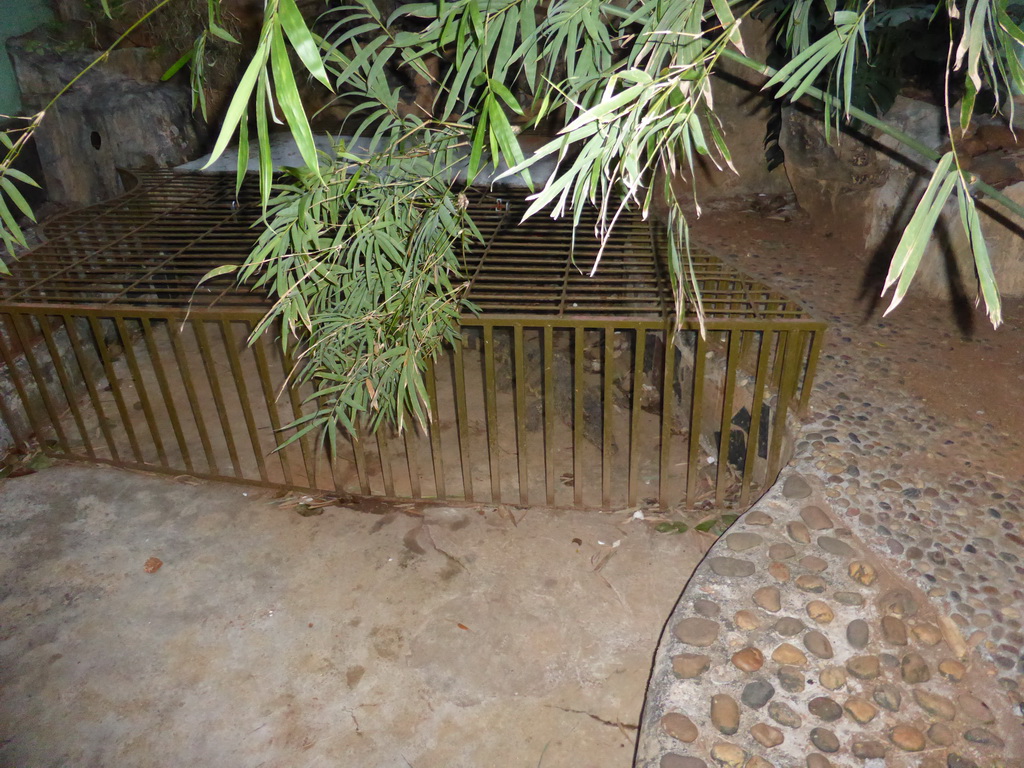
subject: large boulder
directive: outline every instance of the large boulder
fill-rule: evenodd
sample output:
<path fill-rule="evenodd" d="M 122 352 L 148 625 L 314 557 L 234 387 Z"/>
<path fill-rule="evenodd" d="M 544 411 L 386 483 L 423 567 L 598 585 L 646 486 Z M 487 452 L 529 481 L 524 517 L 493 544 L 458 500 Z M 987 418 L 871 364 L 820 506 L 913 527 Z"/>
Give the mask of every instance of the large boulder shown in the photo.
<path fill-rule="evenodd" d="M 8 42 L 25 110 L 32 114 L 46 108 L 46 114 L 35 136 L 50 200 L 71 205 L 86 205 L 115 196 L 124 190 L 116 168 L 132 168 L 173 166 L 189 160 L 199 152 L 199 135 L 191 114 L 191 98 L 188 86 L 159 82 L 166 65 L 148 48 L 117 49 L 80 79 L 48 109 L 49 100 L 99 55 L 94 51 L 62 51 L 31 43 L 31 35 Z"/>

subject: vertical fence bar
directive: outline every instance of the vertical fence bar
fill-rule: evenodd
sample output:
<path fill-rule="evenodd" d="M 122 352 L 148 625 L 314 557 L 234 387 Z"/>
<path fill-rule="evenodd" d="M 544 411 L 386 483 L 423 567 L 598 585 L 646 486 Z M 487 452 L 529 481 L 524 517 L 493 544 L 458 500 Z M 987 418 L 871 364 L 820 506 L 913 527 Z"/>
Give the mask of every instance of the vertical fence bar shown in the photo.
<path fill-rule="evenodd" d="M 170 468 L 160 431 L 156 425 L 155 416 L 138 363 L 133 344 L 129 343 L 131 335 L 122 316 L 115 316 L 114 321 L 120 338 L 125 342 L 123 346 L 126 362 L 133 380 L 150 434 L 157 453 L 157 459 L 160 466 Z"/>
<path fill-rule="evenodd" d="M 720 424 L 719 451 L 718 449 L 715 501 L 717 507 L 723 506 L 725 487 L 728 476 L 727 466 L 731 437 L 733 406 L 736 382 L 740 360 L 740 338 L 743 332 L 736 329 L 727 330 L 729 337 L 727 356 L 726 379 Z"/>
<path fill-rule="evenodd" d="M 389 441 L 385 434 L 386 426 L 380 425 L 376 432 L 376 438 L 384 488 L 386 496 L 391 497 L 395 496 L 393 475 L 389 445 Z"/>
<path fill-rule="evenodd" d="M 615 330 L 613 326 L 604 327 L 604 342 L 602 371 L 603 377 L 602 411 L 603 415 L 602 428 L 602 503 L 605 509 L 609 509 L 612 505 L 611 497 L 612 469 L 611 452 L 613 439 L 612 434 L 613 371 L 613 347 Z"/>
<path fill-rule="evenodd" d="M 583 475 L 584 470 L 582 453 L 583 437 L 583 373 L 584 329 L 581 325 L 574 328 L 573 353 L 573 390 L 572 394 L 573 402 L 573 480 L 574 502 L 577 506 L 583 506 L 583 488 L 584 484 Z"/>
<path fill-rule="evenodd" d="M 90 362 L 80 339 L 74 320 L 66 324 L 66 328 L 73 353 L 81 371 L 89 398 L 97 417 L 97 422 L 113 461 L 120 462 L 120 455 L 116 442 L 110 429 L 110 424 L 97 389 L 94 377 L 90 371 Z"/>
<path fill-rule="evenodd" d="M 515 425 L 518 466 L 519 503 L 524 506 L 528 505 L 529 486 L 526 437 L 526 376 L 524 348 L 524 330 L 522 325 L 516 324 L 514 328 L 513 344 L 515 373 Z"/>
<path fill-rule="evenodd" d="M 0 353 L 3 357 L 6 367 L 24 408 L 31 429 L 40 440 L 45 431 L 32 404 L 21 378 L 20 374 L 17 370 L 14 354 L 3 340 L 4 335 L 0 334 Z M 12 330 L 14 326 L 14 313 L 7 314 Z"/>
<path fill-rule="evenodd" d="M 647 326 L 638 326 L 635 331 L 631 401 L 628 466 L 628 506 L 637 505 L 639 490 L 639 457 L 640 447 L 639 438 L 640 416 L 642 409 L 643 378 L 645 366 Z"/>
<path fill-rule="evenodd" d="M 219 474 L 218 466 L 206 428 L 205 421 L 191 377 L 191 373 L 183 347 L 179 332 L 174 319 L 168 319 L 167 328 L 173 352 L 182 380 L 190 408 L 211 474 Z"/>
<path fill-rule="evenodd" d="M 201 319 L 192 319 L 190 323 L 198 346 L 211 391 L 228 452 L 235 476 L 239 478 L 243 477 L 242 469 L 226 407 L 215 362 L 212 358 L 210 347 L 209 338 L 205 328 L 205 321 Z"/>
<path fill-rule="evenodd" d="M 359 485 L 361 494 L 367 496 L 371 495 L 371 487 L 369 482 L 369 478 L 366 466 L 366 457 L 364 440 L 358 430 L 349 436 L 353 451 Z"/>
<path fill-rule="evenodd" d="M 420 473 L 414 444 L 412 438 L 412 432 L 416 428 L 414 420 L 412 425 L 405 428 L 404 433 L 404 441 L 406 460 L 409 474 L 410 488 L 412 498 L 422 498 L 420 479 Z M 410 419 L 405 419 L 408 426 L 409 420 Z"/>
<path fill-rule="evenodd" d="M 485 401 L 486 425 L 491 491 L 491 502 L 497 504 L 502 502 L 500 462 L 497 425 L 496 398 L 497 400 L 493 335 L 494 325 L 487 324 L 483 327 L 485 383 L 484 391 Z"/>
<path fill-rule="evenodd" d="M 148 353 L 157 381 L 163 401 L 168 413 L 174 435 L 185 466 L 190 473 L 194 471 L 190 453 L 170 388 L 162 360 L 157 347 L 151 321 L 149 317 L 142 317 L 142 323 L 143 335 Z"/>
<path fill-rule="evenodd" d="M 107 378 L 109 387 L 112 394 L 133 454 L 137 463 L 145 463 L 129 412 L 124 398 L 120 382 L 117 377 L 112 358 L 101 326 L 96 316 L 90 316 L 89 321 Z M 128 340 L 122 339 L 122 349 Z"/>
<path fill-rule="evenodd" d="M 470 449 L 467 399 L 462 341 L 458 340 L 455 345 L 453 359 L 454 365 L 453 380 L 456 402 L 456 413 L 464 496 L 466 501 L 475 501 L 472 472 L 473 466 Z"/>
<path fill-rule="evenodd" d="M 295 362 L 289 353 L 282 351 L 282 367 L 285 378 L 289 401 L 293 417 L 293 424 L 302 418 L 302 406 L 299 396 L 297 380 L 292 375 L 295 368 Z M 304 468 L 306 475 L 306 485 L 310 488 L 316 488 L 316 458 L 314 450 L 310 443 L 310 436 L 307 432 L 298 439 Z M 282 333 L 287 333 L 286 329 L 282 327 Z"/>
<path fill-rule="evenodd" d="M 671 503 L 668 495 L 669 489 L 669 479 L 671 472 L 670 457 L 671 435 L 673 420 L 675 389 L 675 356 L 674 331 L 672 325 L 666 324 L 663 331 L 664 346 L 663 377 L 661 399 L 662 423 L 659 450 L 659 487 L 658 498 L 661 509 L 667 509 Z"/>
<path fill-rule="evenodd" d="M 248 434 L 260 477 L 265 482 L 269 482 L 269 478 L 265 464 L 263 451 L 260 445 L 259 437 L 252 410 L 248 392 L 239 357 L 234 335 L 229 321 L 222 319 L 220 323 L 220 328 L 237 392 Z"/>
<path fill-rule="evenodd" d="M 812 339 L 808 356 L 807 365 L 804 376 L 799 407 L 799 413 L 806 413 L 809 404 L 809 400 L 816 372 L 825 333 L 824 329 L 819 329 L 811 331 Z"/>
<path fill-rule="evenodd" d="M 771 351 L 773 333 L 767 330 L 760 331 L 761 338 L 752 399 L 751 421 L 741 482 L 740 506 L 745 508 L 748 503 L 754 475 L 754 471 L 760 434 L 761 415 L 764 403 L 765 380 L 767 376 L 769 358 Z"/>
<path fill-rule="evenodd" d="M 780 386 L 774 416 L 774 423 L 768 457 L 768 466 L 769 478 L 773 478 L 781 468 L 781 446 L 783 437 L 786 431 L 786 422 L 790 401 L 794 398 L 800 372 L 800 363 L 805 340 L 805 333 L 801 331 L 786 331 L 786 335 L 796 335 L 795 339 L 791 338 L 787 341 Z"/>
<path fill-rule="evenodd" d="M 556 484 L 554 454 L 554 416 L 553 349 L 553 327 L 548 325 L 543 328 L 543 378 L 542 382 L 543 394 L 544 448 L 545 480 L 545 493 L 546 501 L 549 506 L 554 506 Z"/>
<path fill-rule="evenodd" d="M 45 344 L 48 350 L 71 413 L 89 458 L 94 460 L 95 454 L 80 411 L 75 393 L 75 388 L 66 372 L 64 364 L 54 339 L 47 316 L 41 316 L 39 324 Z M 60 315 L 62 321 L 66 324 L 66 316 Z"/>
<path fill-rule="evenodd" d="M 12 320 L 16 334 L 18 338 L 44 407 L 50 419 L 50 424 L 54 431 L 63 453 L 70 454 L 70 446 L 60 421 L 60 415 L 52 401 L 43 376 L 35 356 L 31 339 L 25 327 L 20 314 L 11 314 Z M 46 321 L 45 318 L 36 321 L 41 323 Z"/>
<path fill-rule="evenodd" d="M 285 483 L 289 485 L 294 484 L 288 452 L 286 449 L 276 450 L 279 442 L 277 437 L 281 434 L 282 427 L 271 380 L 264 342 L 260 338 L 253 345 L 261 389 L 271 425 L 273 442 L 275 447 L 275 453 L 278 457 Z M 247 334 L 251 335 L 251 325 L 247 325 Z"/>
<path fill-rule="evenodd" d="M 430 403 L 430 421 L 429 434 L 433 467 L 435 492 L 438 499 L 445 499 L 447 496 L 441 440 L 441 427 L 439 411 L 440 406 L 437 393 L 436 368 L 434 359 L 427 359 L 426 380 L 427 392 Z"/>
<path fill-rule="evenodd" d="M 694 357 L 690 431 L 687 458 L 685 501 L 687 507 L 692 508 L 695 504 L 695 497 L 700 468 L 699 463 L 699 447 L 701 432 L 703 426 L 704 392 L 707 346 L 705 337 L 697 332 Z"/>

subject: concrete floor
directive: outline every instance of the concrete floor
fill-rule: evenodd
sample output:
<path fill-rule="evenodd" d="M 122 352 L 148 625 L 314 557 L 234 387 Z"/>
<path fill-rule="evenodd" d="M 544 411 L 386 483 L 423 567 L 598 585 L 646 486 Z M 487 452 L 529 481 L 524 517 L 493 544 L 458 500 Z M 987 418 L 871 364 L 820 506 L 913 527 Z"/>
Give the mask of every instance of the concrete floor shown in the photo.
<path fill-rule="evenodd" d="M 701 534 L 663 535 L 628 514 L 564 513 L 539 510 L 508 510 L 437 508 L 375 515 L 333 506 L 310 518 L 265 491 L 226 485 L 193 483 L 97 467 L 64 465 L 0 484 L 0 766 L 279 766 L 605 768 L 632 765 L 636 729 L 657 638 L 688 576 L 712 539 Z M 155 574 L 143 570 L 151 556 L 164 562 Z"/>

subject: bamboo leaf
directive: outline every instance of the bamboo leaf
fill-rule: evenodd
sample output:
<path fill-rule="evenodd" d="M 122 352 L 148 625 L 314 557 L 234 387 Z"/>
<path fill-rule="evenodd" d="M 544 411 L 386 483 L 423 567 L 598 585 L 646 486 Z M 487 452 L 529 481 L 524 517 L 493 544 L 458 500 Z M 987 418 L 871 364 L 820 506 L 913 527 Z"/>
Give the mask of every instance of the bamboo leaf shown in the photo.
<path fill-rule="evenodd" d="M 271 38 L 271 60 L 274 78 L 276 96 L 291 130 L 293 137 L 305 164 L 313 170 L 318 168 L 317 150 L 308 119 L 305 113 L 284 42 L 281 35 L 275 33 Z"/>
<path fill-rule="evenodd" d="M 330 90 L 333 90 L 324 67 L 319 51 L 319 47 L 313 38 L 294 0 L 278 0 L 280 23 L 293 48 L 308 72 Z"/>

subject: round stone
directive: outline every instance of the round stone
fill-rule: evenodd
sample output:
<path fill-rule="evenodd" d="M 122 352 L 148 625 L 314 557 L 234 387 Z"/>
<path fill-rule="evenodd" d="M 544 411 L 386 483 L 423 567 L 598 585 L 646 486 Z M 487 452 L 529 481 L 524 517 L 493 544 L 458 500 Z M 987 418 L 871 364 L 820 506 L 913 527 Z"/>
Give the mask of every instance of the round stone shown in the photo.
<path fill-rule="evenodd" d="M 799 521 L 792 521 L 787 526 L 787 532 L 791 539 L 796 542 L 802 544 L 806 544 L 810 543 L 810 534 L 806 525 Z"/>
<path fill-rule="evenodd" d="M 805 592 L 816 594 L 822 594 L 827 588 L 826 582 L 819 576 L 808 574 L 802 574 L 795 579 L 795 584 L 797 588 Z"/>
<path fill-rule="evenodd" d="M 691 719 L 680 713 L 674 712 L 670 712 L 663 716 L 660 721 L 662 729 L 670 736 L 675 739 L 685 743 L 690 743 L 696 740 L 699 731 Z"/>
<path fill-rule="evenodd" d="M 816 630 L 813 630 L 806 633 L 803 638 L 804 646 L 813 654 L 819 658 L 824 659 L 831 659 L 834 655 L 832 646 L 827 637 L 822 633 Z"/>
<path fill-rule="evenodd" d="M 678 678 L 685 679 L 690 679 L 698 677 L 709 669 L 711 660 L 709 656 L 696 654 L 690 654 L 680 654 L 672 657 L 672 664 L 673 672 Z"/>
<path fill-rule="evenodd" d="M 777 672 L 777 677 L 782 688 L 787 691 L 794 693 L 802 692 L 805 687 L 805 676 L 801 670 L 794 666 L 788 665 L 781 665 Z"/>
<path fill-rule="evenodd" d="M 698 599 L 694 601 L 693 607 L 696 613 L 703 617 L 713 619 L 718 617 L 721 611 L 721 607 L 716 602 L 705 599 Z"/>
<path fill-rule="evenodd" d="M 942 640 L 942 634 L 940 629 L 932 624 L 928 623 L 922 623 L 912 627 L 912 632 L 915 638 L 924 645 L 933 646 Z"/>
<path fill-rule="evenodd" d="M 748 610 L 740 610 L 734 615 L 733 620 L 737 628 L 741 630 L 748 631 L 756 629 L 760 627 L 761 623 L 756 614 Z"/>
<path fill-rule="evenodd" d="M 708 560 L 708 564 L 712 571 L 717 575 L 729 578 L 745 578 L 753 575 L 756 569 L 754 563 L 749 561 L 735 558 L 725 557 L 713 557 Z"/>
<path fill-rule="evenodd" d="M 931 673 L 927 663 L 921 655 L 915 652 L 912 652 L 905 655 L 902 660 L 900 667 L 902 680 L 910 684 L 926 682 L 931 678 Z"/>
<path fill-rule="evenodd" d="M 810 736 L 811 741 L 817 749 L 823 752 L 830 753 L 838 752 L 840 745 L 839 740 L 832 731 L 821 727 L 811 729 Z"/>
<path fill-rule="evenodd" d="M 854 561 L 850 563 L 848 570 L 851 579 L 865 586 L 870 586 L 875 582 L 877 575 L 875 568 L 871 564 L 861 561 Z"/>
<path fill-rule="evenodd" d="M 781 607 L 781 597 L 779 589 L 773 586 L 766 586 L 760 588 L 754 592 L 753 597 L 754 603 L 763 609 L 772 612 L 777 612 Z"/>
<path fill-rule="evenodd" d="M 860 724 L 864 724 L 872 720 L 877 715 L 878 709 L 867 701 L 859 697 L 850 697 L 844 704 L 844 708 L 851 718 Z"/>
<path fill-rule="evenodd" d="M 833 523 L 829 516 L 819 506 L 809 506 L 803 508 L 800 513 L 800 517 L 810 530 L 823 530 L 833 528 Z"/>
<path fill-rule="evenodd" d="M 843 605 L 858 607 L 863 605 L 865 601 L 863 596 L 860 593 L 847 591 L 841 591 L 835 593 L 833 596 L 836 601 Z"/>
<path fill-rule="evenodd" d="M 829 697 L 816 697 L 808 703 L 808 710 L 816 717 L 827 722 L 832 722 L 842 717 L 843 709 L 839 704 Z"/>
<path fill-rule="evenodd" d="M 1001 747 L 1005 745 L 1002 739 L 987 729 L 978 727 L 970 729 L 964 732 L 963 737 L 969 742 L 990 746 Z"/>
<path fill-rule="evenodd" d="M 779 619 L 775 624 L 773 628 L 775 632 L 783 636 L 790 637 L 798 634 L 805 629 L 804 623 L 798 619 L 790 617 L 785 617 Z"/>
<path fill-rule="evenodd" d="M 880 672 L 880 664 L 879 660 L 876 656 L 866 655 L 851 658 L 846 665 L 847 671 L 853 676 L 862 680 L 868 680 L 877 678 Z"/>
<path fill-rule="evenodd" d="M 854 649 L 863 649 L 867 645 L 869 638 L 869 625 L 862 619 L 855 619 L 848 624 L 846 632 L 847 641 Z"/>
<path fill-rule="evenodd" d="M 828 563 L 821 558 L 811 555 L 800 558 L 799 565 L 812 573 L 821 573 L 828 569 Z"/>
<path fill-rule="evenodd" d="M 750 728 L 749 732 L 758 743 L 767 748 L 771 748 L 782 744 L 784 740 L 784 735 L 782 731 L 764 723 L 759 723 Z"/>
<path fill-rule="evenodd" d="M 834 537 L 828 536 L 820 536 L 817 540 L 818 547 L 828 553 L 842 557 L 853 557 L 857 552 L 848 544 Z"/>
<path fill-rule="evenodd" d="M 706 647 L 712 645 L 717 638 L 720 626 L 716 621 L 700 617 L 689 617 L 677 623 L 673 631 L 678 640 L 684 643 L 700 647 Z"/>
<path fill-rule="evenodd" d="M 807 768 L 833 768 L 831 762 L 823 755 L 814 753 L 807 756 L 806 763 Z"/>
<path fill-rule="evenodd" d="M 884 759 L 887 749 L 883 743 L 876 741 L 855 741 L 852 748 L 854 756 L 862 760 L 876 759 Z"/>
<path fill-rule="evenodd" d="M 802 718 L 788 705 L 779 701 L 773 701 L 768 704 L 768 714 L 774 721 L 786 727 L 793 728 L 799 728 L 802 724 Z"/>
<path fill-rule="evenodd" d="M 819 680 L 824 687 L 830 690 L 837 690 L 843 687 L 846 683 L 847 678 L 845 669 L 840 666 L 829 666 L 820 671 Z"/>
<path fill-rule="evenodd" d="M 782 643 L 772 652 L 772 659 L 780 664 L 804 667 L 808 661 L 806 655 L 796 647 L 788 643 Z"/>
<path fill-rule="evenodd" d="M 784 583 L 788 581 L 790 577 L 790 572 L 788 567 L 784 563 L 778 562 L 771 562 L 768 568 L 769 573 L 778 583 Z"/>
<path fill-rule="evenodd" d="M 881 628 L 883 637 L 888 644 L 902 646 L 907 644 L 908 640 L 908 635 L 906 625 L 899 619 L 894 616 L 884 616 L 881 621 Z"/>
<path fill-rule="evenodd" d="M 934 723 L 927 729 L 927 737 L 934 743 L 939 746 L 946 747 L 952 745 L 956 739 L 956 733 L 949 726 L 944 723 Z"/>
<path fill-rule="evenodd" d="M 938 664 L 938 669 L 941 674 L 949 680 L 955 682 L 959 682 L 966 673 L 966 669 L 965 665 L 958 661 L 953 659 L 945 659 Z"/>
<path fill-rule="evenodd" d="M 820 624 L 827 624 L 833 621 L 834 617 L 834 613 L 830 606 L 825 602 L 820 600 L 814 600 L 809 602 L 806 608 L 806 612 L 811 619 Z"/>
<path fill-rule="evenodd" d="M 908 725 L 899 725 L 890 730 L 889 736 L 890 741 L 902 750 L 909 752 L 917 752 L 923 750 L 926 745 L 925 736 L 917 729 Z"/>
<path fill-rule="evenodd" d="M 659 768 L 708 768 L 706 762 L 699 758 L 687 756 L 683 756 L 673 753 L 668 753 L 663 755 L 659 763 Z"/>
<path fill-rule="evenodd" d="M 743 768 L 747 758 L 747 753 L 739 747 L 733 744 L 721 742 L 713 746 L 711 752 L 711 756 L 716 763 L 727 768 Z"/>
<path fill-rule="evenodd" d="M 888 591 L 879 599 L 878 604 L 879 610 L 884 614 L 889 614 L 903 618 L 910 617 L 916 614 L 918 609 L 917 604 L 910 592 L 904 589 L 894 589 Z"/>
<path fill-rule="evenodd" d="M 731 735 L 737 733 L 739 726 L 739 708 L 737 702 L 732 697 L 725 694 L 717 694 L 712 697 L 710 713 L 712 723 L 723 735 Z"/>
<path fill-rule="evenodd" d="M 795 549 L 789 543 L 777 543 L 771 545 L 769 548 L 769 557 L 773 560 L 784 560 L 792 558 L 796 555 Z"/>
<path fill-rule="evenodd" d="M 754 672 L 760 669 L 764 663 L 764 655 L 757 647 L 747 647 L 733 654 L 731 659 L 733 664 L 742 671 L 747 672 Z"/>
<path fill-rule="evenodd" d="M 946 768 L 980 768 L 974 760 L 955 753 L 950 753 L 947 757 Z"/>
<path fill-rule="evenodd" d="M 782 492 L 785 498 L 791 500 L 797 500 L 806 498 L 811 495 L 811 487 L 803 477 L 797 474 L 791 474 L 784 482 Z"/>
<path fill-rule="evenodd" d="M 902 697 L 900 690 L 894 685 L 885 683 L 876 687 L 873 693 L 873 700 L 882 707 L 893 712 L 898 711 L 901 705 Z"/>
<path fill-rule="evenodd" d="M 758 680 L 750 683 L 745 686 L 741 694 L 741 702 L 752 709 L 759 709 L 771 700 L 775 693 L 774 687 L 766 681 L 762 680 Z"/>
<path fill-rule="evenodd" d="M 731 550 L 738 552 L 745 551 L 757 547 L 763 543 L 763 537 L 755 533 L 743 532 L 737 532 L 727 535 L 726 540 L 727 547 Z"/>
<path fill-rule="evenodd" d="M 749 525 L 767 526 L 772 524 L 774 520 L 772 517 L 759 510 L 753 510 L 743 515 L 743 521 Z"/>
<path fill-rule="evenodd" d="M 922 689 L 915 689 L 913 692 L 914 699 L 921 708 L 930 714 L 942 720 L 952 721 L 955 717 L 956 713 L 956 709 L 952 701 L 949 699 Z"/>
<path fill-rule="evenodd" d="M 748 760 L 743 768 L 776 768 L 773 764 L 764 758 L 755 755 Z"/>
<path fill-rule="evenodd" d="M 993 723 L 995 720 L 994 716 L 986 703 L 974 696 L 969 694 L 961 694 L 957 699 L 961 712 L 969 719 L 985 724 Z"/>

